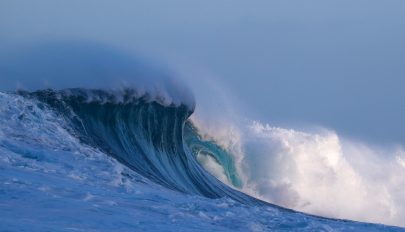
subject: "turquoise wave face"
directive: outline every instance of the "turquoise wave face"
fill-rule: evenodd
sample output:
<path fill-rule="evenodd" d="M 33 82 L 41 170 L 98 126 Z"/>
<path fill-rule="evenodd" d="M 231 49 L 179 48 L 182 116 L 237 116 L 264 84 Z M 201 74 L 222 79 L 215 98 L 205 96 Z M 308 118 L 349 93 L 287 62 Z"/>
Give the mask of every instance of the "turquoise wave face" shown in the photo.
<path fill-rule="evenodd" d="M 236 188 L 242 188 L 242 182 L 239 177 L 237 171 L 235 164 L 235 161 L 232 155 L 224 149 L 218 145 L 212 140 L 204 140 L 200 135 L 197 129 L 193 125 L 189 120 L 185 125 L 184 130 L 184 140 L 186 144 L 191 150 L 196 157 L 201 156 L 213 159 L 211 160 L 221 167 L 222 171 L 226 178 L 226 181 Z"/>

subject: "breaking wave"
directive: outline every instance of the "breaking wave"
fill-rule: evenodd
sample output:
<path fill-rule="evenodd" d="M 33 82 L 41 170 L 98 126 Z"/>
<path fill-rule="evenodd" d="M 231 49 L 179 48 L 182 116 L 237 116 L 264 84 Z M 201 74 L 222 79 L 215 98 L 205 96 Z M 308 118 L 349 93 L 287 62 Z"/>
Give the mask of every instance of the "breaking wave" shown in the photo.
<path fill-rule="evenodd" d="M 22 59 L 10 57 L 12 66 L 4 59 L 0 59 L 2 83 L 8 88 L 8 92 L 0 92 L 0 166 L 0 170 L 4 170 L 2 178 L 5 191 L 0 190 L 0 200 L 4 198 L 11 202 L 15 191 L 24 196 L 39 190 L 50 194 L 48 187 L 36 186 L 35 190 L 20 191 L 19 187 L 33 185 L 20 183 L 13 175 L 21 171 L 21 178 L 29 179 L 33 172 L 39 175 L 38 181 L 55 178 L 45 173 L 56 173 L 59 179 L 79 189 L 87 179 L 86 186 L 96 183 L 87 189 L 96 189 L 113 172 L 120 185 L 130 185 L 136 182 L 151 183 L 180 194 L 184 197 L 197 196 L 213 200 L 207 202 L 198 198 L 201 205 L 177 209 L 178 195 L 164 199 L 155 196 L 162 190 L 150 190 L 157 208 L 168 206 L 173 215 L 183 215 L 192 212 L 191 220 L 203 220 L 211 226 L 224 226 L 229 230 L 245 228 L 252 231 L 273 230 L 318 230 L 329 231 L 335 229 L 360 231 L 401 230 L 397 228 L 324 218 L 296 212 L 291 209 L 322 216 L 404 226 L 405 208 L 403 201 L 405 197 L 405 159 L 403 149 L 399 147 L 391 151 L 373 149 L 366 145 L 344 140 L 335 133 L 327 130 L 317 133 L 310 133 L 274 127 L 253 121 L 241 124 L 232 124 L 231 120 L 216 127 L 210 126 L 194 114 L 196 104 L 190 93 L 171 80 L 164 72 L 154 72 L 155 79 L 140 66 L 133 67 L 134 59 L 104 51 L 100 52 L 98 48 L 70 45 L 36 50 L 29 54 L 22 64 L 17 63 Z M 109 200 L 107 204 L 119 202 L 128 209 L 127 195 L 121 195 L 121 190 L 105 187 L 109 193 L 98 192 L 104 197 L 116 196 L 120 199 Z M 64 193 L 75 190 L 69 189 L 53 193 L 54 198 L 64 198 Z M 89 203 L 96 197 L 88 193 L 82 200 Z M 73 184 L 63 179 L 65 175 L 79 182 Z M 3 204 L 10 211 L 19 210 L 11 204 Z M 100 79 L 85 79 L 85 76 L 101 75 Z M 110 162 L 118 162 L 117 168 L 111 168 Z M 39 78 L 43 83 L 29 84 Z M 100 173 L 92 177 L 92 172 L 99 169 Z M 74 172 L 76 167 L 86 173 Z M 20 86 L 15 91 L 15 79 Z M 36 202 L 30 202 L 37 211 Z M 81 85 L 83 77 L 88 83 Z M 255 223 L 243 223 L 247 219 Z M 76 154 L 86 155 L 79 159 Z M 8 225 L 12 222 L 1 219 Z M 210 210 L 198 210 L 205 207 Z"/>
<path fill-rule="evenodd" d="M 79 89 L 53 90 L 49 89 L 35 92 L 18 92 L 22 96 L 38 100 L 57 112 L 59 116 L 70 122 L 69 131 L 84 143 L 97 148 L 113 157 L 146 178 L 169 189 L 189 194 L 195 194 L 211 198 L 229 197 L 243 203 L 256 205 L 265 204 L 250 196 L 278 205 L 314 214 L 337 218 L 345 218 L 363 221 L 386 223 L 400 225 L 403 217 L 402 199 L 405 193 L 401 186 L 405 184 L 404 168 L 401 163 L 403 155 L 399 149 L 394 160 L 382 160 L 378 154 L 366 147 L 341 141 L 335 133 L 326 130 L 318 133 L 309 133 L 274 127 L 254 121 L 246 126 L 244 133 L 240 133 L 240 128 L 226 129 L 221 138 L 221 127 L 209 132 L 196 118 L 189 119 L 194 109 L 186 105 L 165 105 L 158 99 L 145 95 L 139 95 L 135 90 L 127 89 L 119 92 L 99 90 Z"/>

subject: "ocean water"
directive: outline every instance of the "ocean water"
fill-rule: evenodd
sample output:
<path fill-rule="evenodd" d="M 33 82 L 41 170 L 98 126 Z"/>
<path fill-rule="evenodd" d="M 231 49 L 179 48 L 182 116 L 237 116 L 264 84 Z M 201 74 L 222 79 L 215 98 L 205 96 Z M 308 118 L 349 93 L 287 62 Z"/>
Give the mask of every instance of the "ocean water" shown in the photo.
<path fill-rule="evenodd" d="M 235 160 L 225 155 L 226 151 L 221 145 L 205 139 L 188 117 L 194 112 L 192 107 L 185 105 L 166 105 L 145 95 L 139 95 L 133 90 L 125 90 L 119 94 L 106 91 L 82 89 L 68 89 L 60 91 L 48 90 L 32 92 L 0 92 L 0 231 L 7 231 L 405 231 L 396 227 L 317 217 L 283 208 L 257 199 L 241 192 L 243 179 L 237 174 Z M 221 169 L 223 183 L 210 174 Z M 214 162 L 218 166 L 210 168 L 206 165 Z"/>

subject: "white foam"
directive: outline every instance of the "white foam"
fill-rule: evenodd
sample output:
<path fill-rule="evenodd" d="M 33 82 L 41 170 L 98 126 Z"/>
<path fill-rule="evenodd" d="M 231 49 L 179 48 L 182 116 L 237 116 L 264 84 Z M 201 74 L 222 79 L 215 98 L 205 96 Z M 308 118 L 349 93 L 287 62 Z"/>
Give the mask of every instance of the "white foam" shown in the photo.
<path fill-rule="evenodd" d="M 236 166 L 244 186 L 242 191 L 259 198 L 272 203 L 305 212 L 324 216 L 395 225 L 404 226 L 405 210 L 405 166 L 404 151 L 403 147 L 385 148 L 379 148 L 362 143 L 342 138 L 334 131 L 323 129 L 316 133 L 311 133 L 289 129 L 275 127 L 255 121 L 251 122 L 245 127 L 236 128 L 229 122 L 221 127 L 207 127 L 194 117 L 193 119 L 205 136 L 215 140 L 234 155 L 237 161 Z"/>

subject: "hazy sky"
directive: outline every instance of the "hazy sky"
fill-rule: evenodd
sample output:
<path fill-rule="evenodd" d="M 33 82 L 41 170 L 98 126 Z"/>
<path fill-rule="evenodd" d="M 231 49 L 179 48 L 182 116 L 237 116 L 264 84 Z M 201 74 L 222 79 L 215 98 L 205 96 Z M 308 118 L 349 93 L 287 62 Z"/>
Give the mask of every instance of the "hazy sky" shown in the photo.
<path fill-rule="evenodd" d="M 338 0 L 334 1 L 318 0 L 241 1 L 237 0 L 194 1 L 190 0 L 154 1 L 32 1 L 0 0 L 0 47 L 18 46 L 28 43 L 59 40 L 80 39 L 105 43 L 120 47 L 164 60 L 186 61 L 215 76 L 237 96 L 257 112 L 261 121 L 285 124 L 309 123 L 321 125 L 335 129 L 340 133 L 373 141 L 405 143 L 405 0 Z"/>

